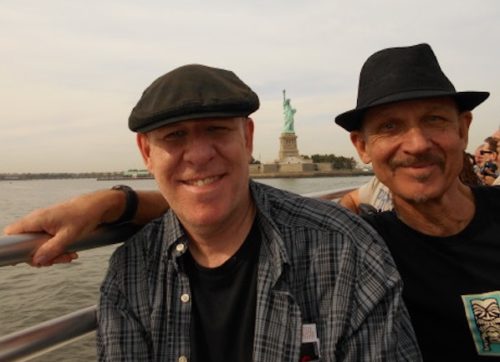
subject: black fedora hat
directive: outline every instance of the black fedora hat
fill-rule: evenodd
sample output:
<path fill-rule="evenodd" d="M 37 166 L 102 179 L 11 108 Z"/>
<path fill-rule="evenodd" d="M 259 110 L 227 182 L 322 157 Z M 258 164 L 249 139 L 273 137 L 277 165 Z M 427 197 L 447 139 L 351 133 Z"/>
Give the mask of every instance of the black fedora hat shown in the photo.
<path fill-rule="evenodd" d="M 454 86 L 442 71 L 431 47 L 427 44 L 419 44 L 414 46 L 404 47 L 388 48 L 377 52 L 368 58 L 361 69 L 359 81 L 357 104 L 355 109 L 342 113 L 335 118 L 335 122 L 348 131 L 358 130 L 361 126 L 364 112 L 372 107 L 400 101 L 435 97 L 450 96 L 455 99 L 460 110 L 472 110 L 489 96 L 489 92 L 479 92 L 473 91 L 457 92 Z"/>

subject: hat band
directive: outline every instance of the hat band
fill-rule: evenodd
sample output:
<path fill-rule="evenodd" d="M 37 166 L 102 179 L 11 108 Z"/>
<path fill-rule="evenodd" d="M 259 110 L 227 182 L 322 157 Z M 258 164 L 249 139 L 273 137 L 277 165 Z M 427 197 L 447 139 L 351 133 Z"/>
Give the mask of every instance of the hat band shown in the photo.
<path fill-rule="evenodd" d="M 359 102 L 357 109 L 366 108 L 382 104 L 395 102 L 399 101 L 415 99 L 433 97 L 437 97 L 452 96 L 458 93 L 454 90 L 447 90 L 425 89 L 420 90 L 399 91 L 396 93 L 377 98 L 367 101 Z"/>

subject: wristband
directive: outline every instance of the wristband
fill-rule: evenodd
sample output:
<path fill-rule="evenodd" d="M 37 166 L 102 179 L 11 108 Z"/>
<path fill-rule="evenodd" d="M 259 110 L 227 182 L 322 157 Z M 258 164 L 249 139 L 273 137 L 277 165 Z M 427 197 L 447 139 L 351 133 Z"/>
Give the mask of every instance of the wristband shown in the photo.
<path fill-rule="evenodd" d="M 104 224 L 106 225 L 116 225 L 131 221 L 134 217 L 137 211 L 138 205 L 138 197 L 136 192 L 130 187 L 126 185 L 116 185 L 111 188 L 111 190 L 115 190 L 122 191 L 125 195 L 126 198 L 125 203 L 125 207 L 123 212 L 119 218 L 112 222 Z"/>

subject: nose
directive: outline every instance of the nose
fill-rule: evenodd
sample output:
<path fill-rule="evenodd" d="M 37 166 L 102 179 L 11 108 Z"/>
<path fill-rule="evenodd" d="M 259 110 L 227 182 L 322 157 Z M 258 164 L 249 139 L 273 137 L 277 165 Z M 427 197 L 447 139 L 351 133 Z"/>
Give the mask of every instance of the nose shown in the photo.
<path fill-rule="evenodd" d="M 204 137 L 201 135 L 192 136 L 185 146 L 184 155 L 183 160 L 197 166 L 206 165 L 210 160 L 214 158 L 216 151 L 215 146 L 209 137 Z"/>
<path fill-rule="evenodd" d="M 422 128 L 418 127 L 412 127 L 407 130 L 404 136 L 402 144 L 403 150 L 408 153 L 413 154 L 423 153 L 430 149 L 432 146 L 431 138 L 429 136 Z"/>

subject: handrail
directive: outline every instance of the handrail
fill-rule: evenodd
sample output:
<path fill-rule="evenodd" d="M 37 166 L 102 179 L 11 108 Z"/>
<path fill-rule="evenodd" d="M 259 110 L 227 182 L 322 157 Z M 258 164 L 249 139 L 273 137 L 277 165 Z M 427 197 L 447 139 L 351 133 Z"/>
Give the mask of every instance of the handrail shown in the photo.
<path fill-rule="evenodd" d="M 30 359 L 62 346 L 82 337 L 95 330 L 97 326 L 96 317 L 96 306 L 94 305 L 77 311 L 55 319 L 50 320 L 29 328 L 4 336 L 0 338 L 0 361 L 17 361 Z"/>
<path fill-rule="evenodd" d="M 0 267 L 28 261 L 35 250 L 50 237 L 46 234 L 42 233 L 27 233 L 23 234 L 4 236 L 0 237 Z M 100 228 L 86 237 L 72 243 L 68 251 L 80 251 L 121 242 L 126 240 L 142 227 L 129 223 L 119 225 Z"/>
<path fill-rule="evenodd" d="M 96 307 L 92 306 L 72 313 L 8 335 L 0 337 L 0 362 L 27 360 L 62 346 L 96 329 Z M 0 237 L 0 267 L 28 261 L 35 250 L 50 237 L 46 234 L 40 233 L 32 233 L 30 234 L 22 234 Z M 68 251 L 80 251 L 125 241 L 139 230 L 142 226 L 127 223 L 116 226 L 103 227 L 95 231 L 88 236 L 72 243 Z M 302 196 L 328 200 L 336 200 L 356 188 L 345 188 L 305 194 Z"/>

